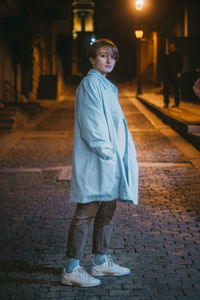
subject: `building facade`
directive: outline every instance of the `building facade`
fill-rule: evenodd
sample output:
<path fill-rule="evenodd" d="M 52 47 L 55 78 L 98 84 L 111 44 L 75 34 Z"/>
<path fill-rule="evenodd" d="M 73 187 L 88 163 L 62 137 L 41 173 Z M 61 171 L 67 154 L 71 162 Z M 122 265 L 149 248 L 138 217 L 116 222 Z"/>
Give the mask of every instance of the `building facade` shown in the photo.
<path fill-rule="evenodd" d="M 75 75 L 81 76 L 87 72 L 88 68 L 88 64 L 86 55 L 87 49 L 89 45 L 94 34 L 94 13 L 95 5 L 94 1 L 78 0 L 80 1 L 72 0 L 73 23 L 73 27 L 72 31 L 73 39 L 73 46 L 72 69 L 72 74 Z"/>
<path fill-rule="evenodd" d="M 40 82 L 42 76 L 49 75 L 56 76 L 62 79 L 62 81 L 66 81 L 71 72 L 72 43 L 71 8 L 71 0 L 64 1 L 60 0 L 37 0 L 33 1 L 19 0 L 5 0 L 0 2 L 0 100 L 2 103 L 11 102 L 23 102 L 34 101 L 38 95 L 38 89 Z"/>
<path fill-rule="evenodd" d="M 146 20 L 142 20 L 141 25 L 144 29 L 144 37 L 141 42 L 141 70 L 144 78 L 150 74 L 149 79 L 155 83 L 160 83 L 159 74 L 158 55 L 162 52 L 168 53 L 169 49 L 169 44 L 171 41 L 175 42 L 178 51 L 181 52 L 183 59 L 183 77 L 182 75 L 183 87 L 190 79 L 190 90 L 196 75 L 197 77 L 196 70 L 200 64 L 200 20 L 199 16 L 200 6 L 200 2 L 196 0 L 172 0 L 160 2 L 155 0 L 155 9 L 151 16 L 146 15 Z"/>

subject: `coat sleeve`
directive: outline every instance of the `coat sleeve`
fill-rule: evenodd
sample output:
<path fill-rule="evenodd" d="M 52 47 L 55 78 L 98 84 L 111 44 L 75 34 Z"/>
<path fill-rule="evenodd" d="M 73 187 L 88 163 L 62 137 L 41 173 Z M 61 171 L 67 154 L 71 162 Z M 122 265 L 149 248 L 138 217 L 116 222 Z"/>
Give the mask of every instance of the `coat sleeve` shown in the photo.
<path fill-rule="evenodd" d="M 81 132 L 82 137 L 85 142 L 90 148 L 93 151 L 98 154 L 101 158 L 105 160 L 109 160 L 113 159 L 113 155 L 114 155 L 112 146 L 110 141 L 108 127 L 99 90 L 98 89 L 98 85 L 93 82 L 83 82 L 79 88 L 76 95 L 77 106 L 77 116 L 79 125 Z"/>

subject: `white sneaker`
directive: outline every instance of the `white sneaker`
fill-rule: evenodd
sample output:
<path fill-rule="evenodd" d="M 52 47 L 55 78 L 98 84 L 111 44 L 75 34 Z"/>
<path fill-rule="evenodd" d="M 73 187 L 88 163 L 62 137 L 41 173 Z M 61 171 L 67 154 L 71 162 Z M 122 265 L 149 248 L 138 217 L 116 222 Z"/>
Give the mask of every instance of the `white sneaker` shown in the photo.
<path fill-rule="evenodd" d="M 94 276 L 121 276 L 126 275 L 130 273 L 130 271 L 128 268 L 122 267 L 114 262 L 110 256 L 107 256 L 104 263 L 100 265 L 94 265 L 91 270 L 91 274 Z"/>
<path fill-rule="evenodd" d="M 63 272 L 61 281 L 63 285 L 73 285 L 83 287 L 90 287 L 97 286 L 101 284 L 101 282 L 100 280 L 93 277 L 87 272 L 85 270 L 82 266 L 78 265 L 71 273 L 66 273 L 65 269 L 63 269 Z"/>

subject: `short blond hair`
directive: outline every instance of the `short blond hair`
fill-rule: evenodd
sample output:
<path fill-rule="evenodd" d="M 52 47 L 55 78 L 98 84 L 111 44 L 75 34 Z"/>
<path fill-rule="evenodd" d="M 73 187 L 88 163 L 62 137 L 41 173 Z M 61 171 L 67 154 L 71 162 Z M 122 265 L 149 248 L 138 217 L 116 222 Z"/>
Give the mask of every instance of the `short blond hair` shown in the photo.
<path fill-rule="evenodd" d="M 103 46 L 107 46 L 107 47 L 111 48 L 115 61 L 118 61 L 119 59 L 119 52 L 115 44 L 111 41 L 107 39 L 99 39 L 94 42 L 94 43 L 89 46 L 87 55 L 89 59 L 90 58 L 96 58 L 97 54 L 97 50 Z"/>

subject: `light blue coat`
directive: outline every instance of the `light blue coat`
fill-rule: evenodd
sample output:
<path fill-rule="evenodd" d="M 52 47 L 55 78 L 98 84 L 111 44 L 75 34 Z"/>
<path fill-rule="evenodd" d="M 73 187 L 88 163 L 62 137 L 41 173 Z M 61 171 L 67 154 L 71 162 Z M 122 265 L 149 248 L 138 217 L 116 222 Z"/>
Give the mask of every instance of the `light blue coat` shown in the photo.
<path fill-rule="evenodd" d="M 71 202 L 87 203 L 94 201 L 110 201 L 116 199 L 131 202 L 138 205 L 138 167 L 136 151 L 132 137 L 128 130 L 126 121 L 120 106 L 118 99 L 118 90 L 111 82 L 94 69 L 91 69 L 82 81 L 77 89 L 76 95 L 75 112 L 74 135 L 74 146 L 72 167 L 71 190 Z M 120 143 L 116 125 L 121 119 L 124 123 L 125 133 L 125 150 L 124 159 L 119 156 Z"/>

